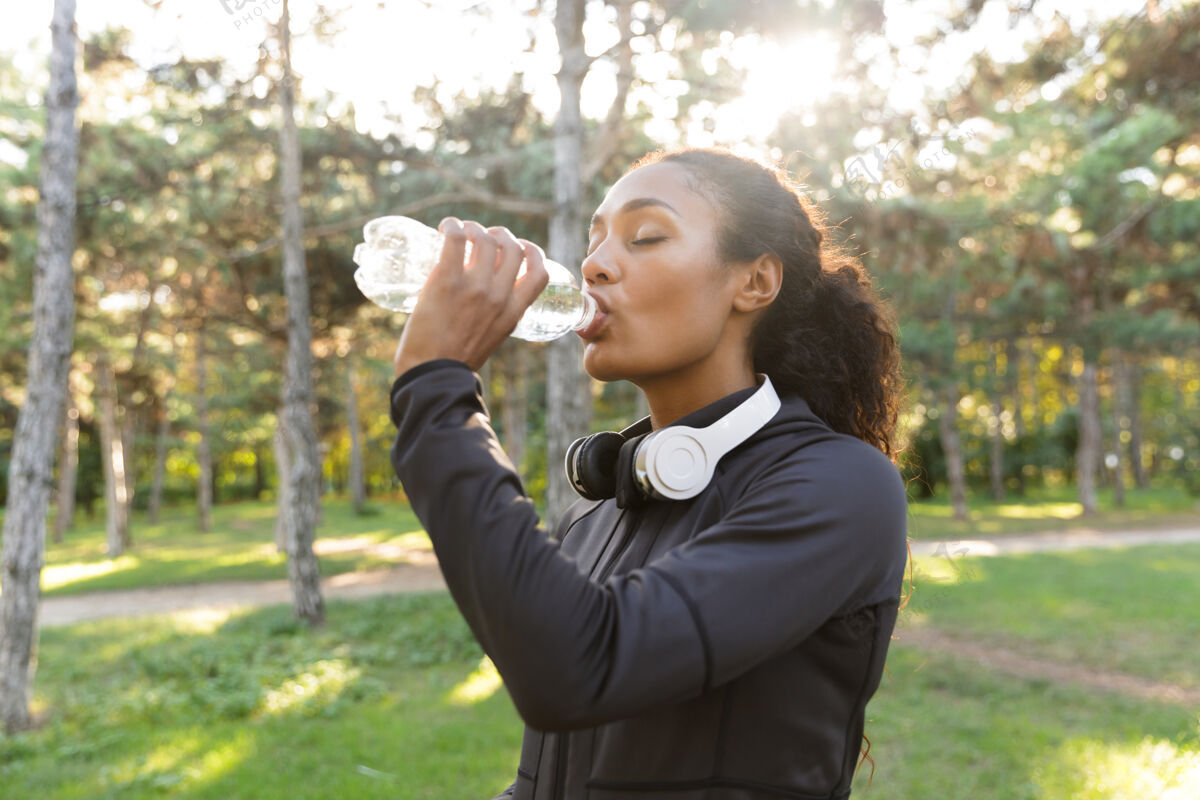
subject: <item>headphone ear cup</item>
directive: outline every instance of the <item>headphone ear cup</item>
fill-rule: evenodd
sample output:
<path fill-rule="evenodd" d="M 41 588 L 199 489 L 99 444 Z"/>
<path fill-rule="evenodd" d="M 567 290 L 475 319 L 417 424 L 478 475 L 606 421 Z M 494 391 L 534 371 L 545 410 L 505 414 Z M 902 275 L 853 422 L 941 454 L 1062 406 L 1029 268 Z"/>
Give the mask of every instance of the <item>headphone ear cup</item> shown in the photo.
<path fill-rule="evenodd" d="M 638 449 L 651 434 L 648 433 L 633 437 L 624 442 L 620 450 L 615 469 L 616 482 L 615 491 L 616 504 L 619 508 L 634 507 L 642 505 L 650 498 L 639 484 L 635 475 L 636 456 Z"/>
<path fill-rule="evenodd" d="M 600 500 L 614 497 L 616 485 L 616 466 L 619 452 L 626 440 L 617 432 L 603 431 L 575 441 L 568 450 L 566 459 L 568 479 L 578 494 L 587 500 Z"/>

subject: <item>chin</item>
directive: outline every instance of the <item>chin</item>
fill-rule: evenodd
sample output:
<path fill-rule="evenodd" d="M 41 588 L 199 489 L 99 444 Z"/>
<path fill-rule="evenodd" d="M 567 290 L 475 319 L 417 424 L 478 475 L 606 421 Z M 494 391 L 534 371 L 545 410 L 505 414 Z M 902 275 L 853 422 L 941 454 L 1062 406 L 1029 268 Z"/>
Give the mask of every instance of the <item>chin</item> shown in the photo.
<path fill-rule="evenodd" d="M 592 352 L 590 347 L 585 346 L 585 350 L 583 358 L 583 367 L 590 377 L 601 382 L 610 382 L 625 379 L 625 373 L 616 365 L 610 364 L 608 359 Z"/>
<path fill-rule="evenodd" d="M 589 345 L 585 348 L 583 359 L 583 368 L 593 379 L 603 382 L 628 381 L 637 385 L 639 377 L 663 374 L 669 367 L 643 357 L 633 357 L 627 353 L 618 354 L 602 345 Z"/>
<path fill-rule="evenodd" d="M 629 353 L 627 349 L 602 340 L 585 343 L 582 363 L 585 370 L 593 379 L 604 382 L 627 380 L 641 373 L 641 361 L 636 354 Z"/>

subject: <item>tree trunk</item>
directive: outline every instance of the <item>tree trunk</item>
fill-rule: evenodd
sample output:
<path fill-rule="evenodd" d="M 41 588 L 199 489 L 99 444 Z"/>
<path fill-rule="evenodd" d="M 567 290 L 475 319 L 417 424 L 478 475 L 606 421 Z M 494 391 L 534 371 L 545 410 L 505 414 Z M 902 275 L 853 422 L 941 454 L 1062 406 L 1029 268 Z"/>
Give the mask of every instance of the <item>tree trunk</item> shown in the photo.
<path fill-rule="evenodd" d="M 1029 382 L 1030 392 L 1030 406 L 1035 428 L 1039 426 L 1041 418 L 1040 398 L 1039 387 L 1040 357 L 1034 350 L 1034 340 L 1031 339 L 1029 344 L 1028 359 L 1030 378 Z"/>
<path fill-rule="evenodd" d="M 1024 383 L 1023 379 L 1024 367 L 1027 362 L 1026 350 L 1021 344 L 1021 340 L 1018 338 L 1013 340 L 1012 350 L 1017 354 L 1013 367 L 1013 379 L 1011 383 L 1014 406 L 1014 423 L 1018 446 L 1016 454 L 1018 461 L 1016 470 L 1018 489 L 1018 493 L 1024 497 L 1025 491 L 1025 477 L 1024 473 L 1026 465 L 1024 454 L 1024 440 L 1026 433 L 1024 418 Z M 1034 380 L 1033 371 L 1029 370 L 1030 380 Z"/>
<path fill-rule="evenodd" d="M 275 529 L 275 544 L 279 552 L 288 552 L 288 536 L 287 532 L 288 518 L 288 490 L 290 479 L 290 460 L 286 434 L 284 432 L 284 412 L 280 409 L 273 441 L 277 475 L 277 513 Z"/>
<path fill-rule="evenodd" d="M 65 412 L 63 416 L 61 445 L 59 461 L 59 478 L 57 492 L 57 508 L 53 537 L 54 543 L 61 543 L 66 531 L 72 527 L 75 505 L 75 495 L 78 467 L 78 443 L 79 435 L 78 412 L 69 378 L 66 395 Z"/>
<path fill-rule="evenodd" d="M 62 415 L 74 335 L 74 283 L 71 263 L 75 245 L 74 231 L 78 138 L 74 113 L 78 101 L 75 75 L 76 41 L 74 0 L 54 0 L 50 77 L 45 100 L 47 114 L 42 157 L 37 223 L 38 227 L 33 296 L 33 331 L 29 349 L 26 401 L 18 414 L 8 475 L 7 509 L 3 524 L 3 548 L 0 590 L 0 723 L 9 734 L 30 726 L 30 690 L 37 663 L 37 619 L 40 573 L 44 556 L 46 515 L 50 498 L 59 419 Z"/>
<path fill-rule="evenodd" d="M 946 464 L 948 481 L 954 518 L 961 521 L 968 520 L 968 510 L 966 496 L 965 470 L 960 438 L 957 429 L 957 406 L 959 399 L 957 389 L 953 383 L 947 383 L 942 390 L 942 411 L 938 416 L 940 438 Z"/>
<path fill-rule="evenodd" d="M 165 466 L 170 423 L 167 411 L 167 401 L 170 395 L 169 391 L 163 398 L 157 424 L 155 450 L 155 462 L 152 487 L 148 508 L 149 524 L 157 524 L 160 516 L 165 476 Z"/>
<path fill-rule="evenodd" d="M 1112 467 L 1114 495 L 1114 506 L 1121 508 L 1125 507 L 1125 433 L 1128 429 L 1129 419 L 1128 412 L 1129 404 L 1128 369 L 1123 352 L 1113 348 L 1113 357 L 1111 399 L 1113 452 L 1116 459 Z"/>
<path fill-rule="evenodd" d="M 315 626 L 324 621 L 324 605 L 320 590 L 318 564 L 313 548 L 321 479 L 318 446 L 310 405 L 313 397 L 310 313 L 300 200 L 301 156 L 294 114 L 294 79 L 290 57 L 290 17 L 288 0 L 283 0 L 279 28 L 282 71 L 280 86 L 282 121 L 280 132 L 280 165 L 282 212 L 283 276 L 287 308 L 288 348 L 284 402 L 290 461 L 288 517 L 288 570 L 295 614 Z"/>
<path fill-rule="evenodd" d="M 197 392 L 195 410 L 199 439 L 196 456 L 199 468 L 199 476 L 197 486 L 198 527 L 201 532 L 208 532 L 211 528 L 211 517 L 213 501 L 213 469 L 210 442 L 210 429 L 208 416 L 207 345 L 203 323 L 196 332 L 195 356 L 196 364 L 196 382 Z"/>
<path fill-rule="evenodd" d="M 528 348 L 519 343 L 506 344 L 507 350 L 503 375 L 504 391 L 504 399 L 502 420 L 505 432 L 505 450 L 524 481 L 526 477 L 522 469 L 526 447 L 528 428 L 527 422 L 528 406 L 526 393 L 529 358 Z"/>
<path fill-rule="evenodd" d="M 347 419 L 350 435 L 350 456 L 349 475 L 350 491 L 354 513 L 361 516 L 365 509 L 365 476 L 360 427 L 356 395 L 356 371 L 353 362 L 347 356 L 347 395 L 346 399 Z"/>
<path fill-rule="evenodd" d="M 1144 440 L 1141 409 L 1141 366 L 1135 358 L 1128 363 L 1126 372 L 1128 392 L 1126 410 L 1129 420 L 1130 438 L 1129 442 L 1130 460 L 1136 485 L 1142 489 L 1148 488 L 1150 484 L 1148 475 L 1142 458 Z"/>
<path fill-rule="evenodd" d="M 136 435 L 136 413 L 132 405 L 118 405 L 120 422 L 119 427 L 121 439 L 124 464 L 124 477 L 126 501 L 128 508 L 132 509 L 135 495 L 136 478 L 134 472 L 134 446 Z"/>
<path fill-rule="evenodd" d="M 1084 515 L 1096 514 L 1097 508 L 1097 469 L 1102 443 L 1098 393 L 1095 364 L 1085 358 L 1084 366 L 1079 385 L 1080 406 L 1079 411 L 1079 440 L 1076 456 L 1076 468 L 1078 496 L 1083 508 Z"/>
<path fill-rule="evenodd" d="M 580 89 L 588 67 L 588 59 L 584 48 L 583 25 L 586 5 L 584 0 L 560 0 L 554 15 L 561 62 L 557 80 L 560 93 L 560 105 L 554 128 L 554 210 L 549 227 L 549 257 L 573 271 L 577 280 L 582 280 L 579 268 L 583 253 L 582 241 L 584 218 L 582 185 L 583 129 L 580 105 Z M 547 349 L 547 465 L 546 527 L 551 528 L 569 505 L 578 498 L 567 480 L 562 466 L 567 448 L 574 439 L 590 430 L 592 410 L 589 378 L 582 368 L 582 342 L 573 334 L 550 342 Z"/>
<path fill-rule="evenodd" d="M 253 447 L 254 465 L 254 500 L 260 500 L 266 488 L 263 464 L 263 455 L 261 443 L 256 442 Z"/>
<path fill-rule="evenodd" d="M 996 502 L 1002 502 L 1005 498 L 1004 473 L 1004 448 L 1005 443 L 1002 418 L 1003 408 L 1003 394 L 1000 387 L 999 348 L 1004 347 L 1004 342 L 992 343 L 991 354 L 991 364 L 993 381 L 992 392 L 992 428 L 991 432 L 990 477 L 992 496 Z"/>
<path fill-rule="evenodd" d="M 115 380 L 110 362 L 106 354 L 101 353 L 96 362 L 98 376 L 97 386 L 102 468 L 104 475 L 108 557 L 115 558 L 122 554 L 130 542 L 123 444 L 116 418 L 117 401 Z"/>

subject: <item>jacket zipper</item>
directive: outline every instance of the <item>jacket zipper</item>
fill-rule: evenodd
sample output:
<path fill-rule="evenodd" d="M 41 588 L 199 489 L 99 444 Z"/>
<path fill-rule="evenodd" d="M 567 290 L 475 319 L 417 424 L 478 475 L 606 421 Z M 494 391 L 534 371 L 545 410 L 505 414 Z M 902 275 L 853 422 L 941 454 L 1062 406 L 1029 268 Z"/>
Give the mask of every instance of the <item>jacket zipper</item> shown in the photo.
<path fill-rule="evenodd" d="M 638 513 L 632 517 L 630 528 L 619 543 L 610 560 L 603 568 L 597 578 L 597 582 L 603 582 L 612 572 L 620 558 L 628 547 L 635 535 L 642 519 L 642 514 Z"/>
<path fill-rule="evenodd" d="M 642 515 L 638 514 L 633 517 L 633 522 L 614 552 L 612 557 L 596 577 L 596 582 L 602 583 L 612 572 L 620 558 L 628 547 L 639 527 Z M 561 731 L 557 736 L 555 766 L 555 774 L 556 798 L 563 798 L 565 790 L 565 780 L 566 766 L 563 762 L 566 748 L 566 736 Z M 626 515 L 625 509 L 617 521 L 618 528 Z"/>

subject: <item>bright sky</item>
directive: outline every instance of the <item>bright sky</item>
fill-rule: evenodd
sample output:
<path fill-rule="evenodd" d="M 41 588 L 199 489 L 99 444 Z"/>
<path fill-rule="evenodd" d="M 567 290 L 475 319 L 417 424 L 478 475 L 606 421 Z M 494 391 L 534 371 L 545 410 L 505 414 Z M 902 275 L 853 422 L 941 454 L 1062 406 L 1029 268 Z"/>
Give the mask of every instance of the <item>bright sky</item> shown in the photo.
<path fill-rule="evenodd" d="M 557 55 L 552 21 L 531 15 L 536 0 L 359 0 L 334 0 L 325 7 L 340 7 L 343 30 L 332 49 L 304 35 L 294 41 L 294 66 L 304 79 L 303 91 L 326 89 L 354 104 L 361 129 L 381 134 L 394 127 L 385 115 L 398 114 L 407 127 L 423 118 L 410 99 L 413 87 L 439 81 L 446 100 L 461 90 L 476 91 L 482 85 L 501 87 L 520 69 L 537 106 L 551 116 L 558 103 L 556 83 Z M 110 25 L 127 27 L 134 32 L 134 57 L 144 64 L 217 55 L 249 72 L 268 29 L 263 19 L 279 16 L 280 0 L 162 0 L 156 13 L 143 0 L 80 2 L 76 18 L 83 37 Z M 785 109 L 805 109 L 836 80 L 835 43 L 819 35 L 804 35 L 786 42 L 764 42 L 749 38 L 732 41 L 731 62 L 749 71 L 742 98 L 715 112 L 715 126 L 711 132 L 698 123 L 685 133 L 684 142 L 700 145 L 763 141 Z M 886 88 L 895 107 L 918 111 L 927 87 L 941 88 L 957 78 L 970 55 L 985 47 L 1004 61 L 1020 58 L 1033 21 L 1010 32 L 1003 2 L 991 1 L 984 9 L 984 25 L 941 46 L 929 64 L 916 63 L 916 52 L 910 49 L 901 57 L 909 71 L 878 70 L 871 78 Z M 0 51 L 17 53 L 21 71 L 44 73 L 49 47 L 50 0 L 10 4 L 0 31 Z M 885 0 L 888 38 L 902 48 L 944 18 L 952 0 Z M 1110 16 L 1140 9 L 1142 0 L 1041 0 L 1034 9 L 1041 20 L 1060 12 L 1076 26 L 1090 14 Z M 675 99 L 687 89 L 682 83 L 666 81 L 654 88 L 652 135 L 666 143 L 677 143 Z M 602 117 L 615 93 L 615 69 L 600 61 L 584 84 L 584 114 Z M 603 52 L 618 38 L 600 2 L 591 3 L 585 32 L 590 53 Z M 638 56 L 639 73 L 651 81 L 663 81 L 672 67 L 668 57 L 642 49 Z M 315 8 L 315 0 L 292 0 L 293 30 L 304 30 Z M 40 93 L 29 102 L 41 103 Z"/>

